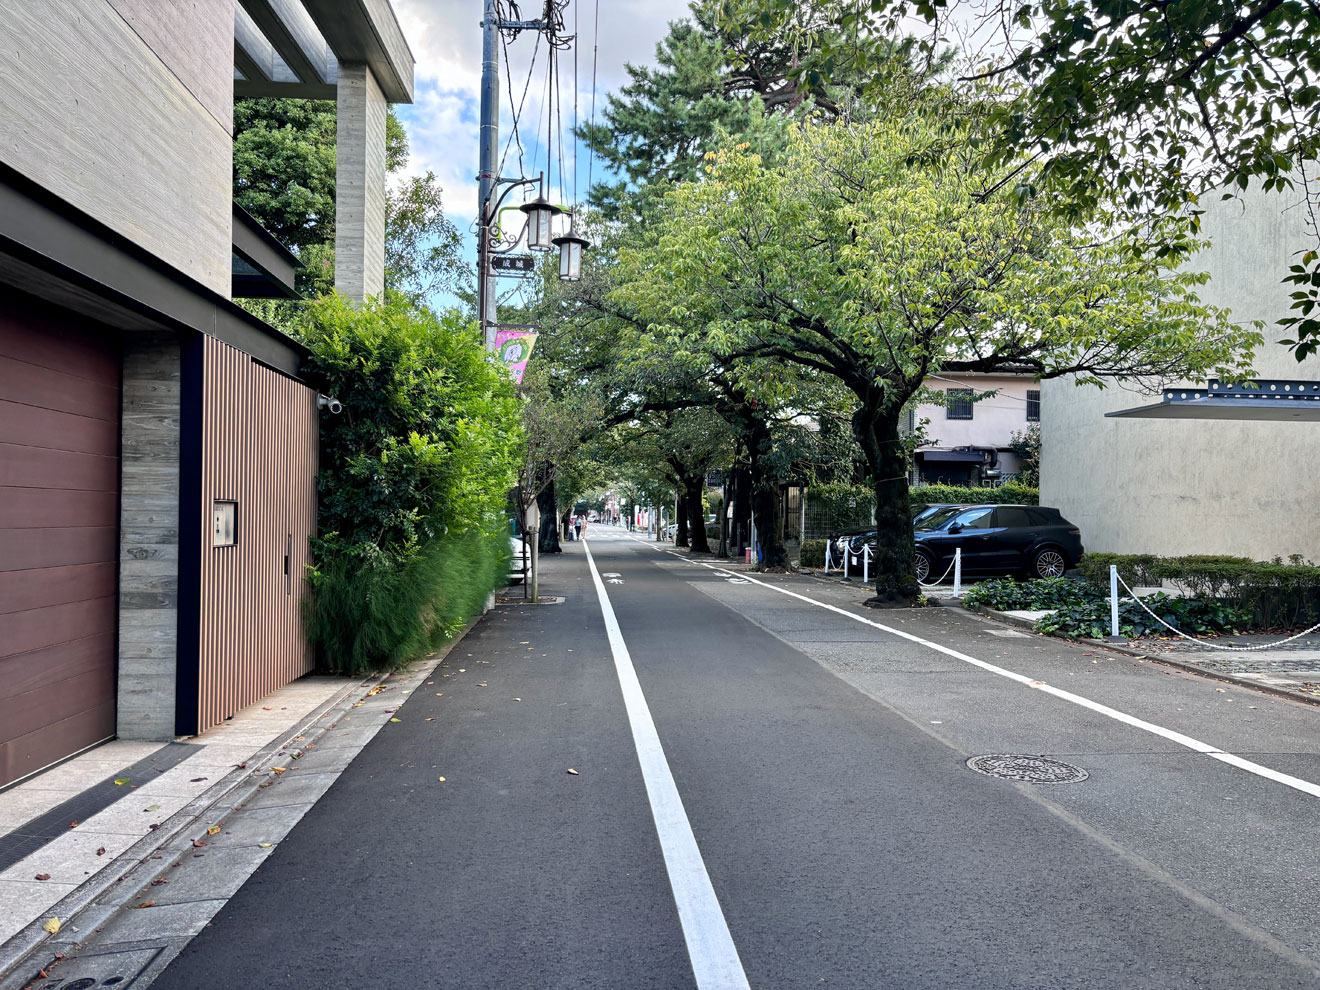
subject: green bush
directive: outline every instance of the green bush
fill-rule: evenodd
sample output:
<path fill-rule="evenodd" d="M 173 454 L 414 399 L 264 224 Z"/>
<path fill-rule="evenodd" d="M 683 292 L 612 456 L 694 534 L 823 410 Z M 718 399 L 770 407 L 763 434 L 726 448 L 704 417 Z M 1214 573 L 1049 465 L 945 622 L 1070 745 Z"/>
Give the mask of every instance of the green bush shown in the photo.
<path fill-rule="evenodd" d="M 319 566 L 315 569 L 306 611 L 310 639 L 322 648 L 325 669 L 354 676 L 402 665 L 448 641 L 472 619 L 480 615 L 490 591 L 507 581 L 510 546 L 502 524 L 494 533 L 471 530 L 460 534 L 445 534 L 419 545 L 411 555 L 390 554 L 361 543 L 350 549 L 329 538 L 318 543 Z"/>
<path fill-rule="evenodd" d="M 1129 586 L 1158 585 L 1166 581 L 1195 599 L 1223 601 L 1244 615 L 1243 624 L 1255 628 L 1270 628 L 1312 624 L 1320 614 L 1320 569 L 1295 555 L 1285 564 L 1280 558 L 1270 562 L 1258 562 L 1242 557 L 1219 555 L 1194 555 L 1173 557 L 1087 553 L 1078 566 L 1085 577 L 1102 588 L 1108 589 L 1110 565 L 1116 565 L 1122 578 Z"/>
<path fill-rule="evenodd" d="M 963 601 L 996 610 L 1041 610 L 1081 604 L 1102 597 L 1097 589 L 1089 583 L 1058 577 L 1019 582 L 1011 578 L 994 579 L 980 582 L 963 593 Z"/>
<path fill-rule="evenodd" d="M 1241 627 L 1246 617 L 1242 611 L 1224 603 L 1173 597 L 1160 593 L 1143 598 L 1144 604 L 1158 616 L 1180 631 L 1192 636 L 1233 631 Z M 1104 638 L 1111 633 L 1111 609 L 1109 601 L 1100 596 L 1077 604 L 1065 606 L 1035 621 L 1034 628 L 1041 633 L 1057 633 L 1072 638 Z M 1132 638 L 1148 635 L 1172 635 L 1169 630 L 1149 614 L 1132 597 L 1119 600 L 1119 635 Z"/>
<path fill-rule="evenodd" d="M 359 307 L 336 295 L 311 304 L 294 332 L 313 352 L 308 361 L 309 376 L 345 405 L 341 416 L 322 416 L 319 488 L 319 538 L 313 541 L 312 591 L 306 607 L 308 628 L 326 669 L 351 673 L 396 667 L 426 651 L 474 616 L 492 589 L 504 582 L 508 552 L 504 513 L 508 489 L 513 485 L 522 430 L 519 403 L 506 371 L 485 352 L 471 326 L 455 317 L 441 317 L 396 298 Z"/>
<path fill-rule="evenodd" d="M 940 484 L 909 488 L 909 500 L 914 513 L 923 507 L 934 504 L 1039 504 L 1039 489 L 1015 482 L 1009 482 L 997 488 L 979 488 Z"/>
<path fill-rule="evenodd" d="M 823 567 L 825 562 L 825 551 L 827 540 L 823 539 L 812 539 L 801 542 L 799 554 L 799 567 Z"/>

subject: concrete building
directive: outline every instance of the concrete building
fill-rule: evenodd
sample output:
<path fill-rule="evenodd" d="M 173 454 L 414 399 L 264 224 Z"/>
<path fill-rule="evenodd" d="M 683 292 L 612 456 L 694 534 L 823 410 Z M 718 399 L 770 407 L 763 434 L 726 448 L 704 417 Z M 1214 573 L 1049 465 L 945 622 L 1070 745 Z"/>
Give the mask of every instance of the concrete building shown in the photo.
<path fill-rule="evenodd" d="M 412 59 L 387 0 L 0 0 L 0 525 L 0 786 L 110 738 L 164 739 L 201 731 L 314 666 L 298 615 L 305 563 L 316 516 L 317 392 L 302 374 L 303 348 L 234 304 L 233 295 L 290 295 L 295 259 L 232 202 L 232 121 L 235 96 L 316 97 L 338 101 L 337 285 L 358 300 L 382 289 L 386 101 L 411 100 Z"/>
<path fill-rule="evenodd" d="M 960 373 L 950 372 L 925 381 L 929 391 L 946 393 L 944 405 L 927 403 L 916 406 L 911 420 L 916 425 L 927 419 L 926 433 L 931 442 L 915 450 L 912 484 L 940 483 L 966 485 L 997 483 L 1015 476 L 1021 467 L 1009 446 L 1013 436 L 1040 422 L 1040 385 L 1027 375 Z"/>
<path fill-rule="evenodd" d="M 1114 385 L 1102 390 L 1061 379 L 1042 383 L 1042 503 L 1057 507 L 1081 529 L 1085 546 L 1092 551 L 1179 554 L 1235 554 L 1263 560 L 1296 553 L 1320 560 L 1320 522 L 1312 508 L 1320 488 L 1320 435 L 1314 422 L 1105 418 L 1106 413 L 1151 404 L 1159 395 Z M 1313 358 L 1299 364 L 1279 339 L 1288 335 L 1276 325 L 1289 311 L 1289 287 L 1280 284 L 1297 250 L 1307 242 L 1306 211 L 1289 195 L 1252 191 L 1239 200 L 1207 202 L 1203 231 L 1213 245 L 1192 261 L 1212 279 L 1199 293 L 1203 301 L 1230 308 L 1237 321 L 1265 320 L 1267 343 L 1257 352 L 1256 376 L 1267 379 L 1320 379 L 1320 362 Z"/>

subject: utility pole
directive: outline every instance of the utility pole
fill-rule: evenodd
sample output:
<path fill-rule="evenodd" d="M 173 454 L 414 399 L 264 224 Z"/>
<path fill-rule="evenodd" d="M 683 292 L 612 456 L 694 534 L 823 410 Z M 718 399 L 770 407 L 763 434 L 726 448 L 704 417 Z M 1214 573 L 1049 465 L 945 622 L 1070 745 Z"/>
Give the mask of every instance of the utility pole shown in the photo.
<path fill-rule="evenodd" d="M 499 83 L 498 54 L 500 23 L 495 0 L 484 0 L 483 35 L 483 58 L 481 84 L 480 121 L 478 268 L 478 314 L 486 349 L 494 349 L 496 326 L 496 286 L 489 265 L 490 240 L 494 218 L 491 214 L 494 207 L 493 194 L 496 186 L 498 161 Z"/>

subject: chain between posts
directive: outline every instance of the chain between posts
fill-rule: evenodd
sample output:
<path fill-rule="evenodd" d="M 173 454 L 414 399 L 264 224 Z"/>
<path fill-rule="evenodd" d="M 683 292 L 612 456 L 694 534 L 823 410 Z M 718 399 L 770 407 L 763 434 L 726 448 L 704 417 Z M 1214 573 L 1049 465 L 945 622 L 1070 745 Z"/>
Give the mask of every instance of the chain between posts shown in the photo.
<path fill-rule="evenodd" d="M 1283 645 L 1319 630 L 1320 623 L 1289 637 L 1270 643 L 1247 646 L 1226 646 L 1202 640 L 1184 633 L 1153 612 L 1127 584 L 1114 566 L 1113 574 L 1117 577 L 1117 581 L 1142 608 L 1149 615 L 1166 628 L 1180 637 L 1208 648 L 1233 652 L 1239 652 L 1263 650 Z M 1116 596 L 1113 601 L 1113 608 L 1117 608 Z"/>

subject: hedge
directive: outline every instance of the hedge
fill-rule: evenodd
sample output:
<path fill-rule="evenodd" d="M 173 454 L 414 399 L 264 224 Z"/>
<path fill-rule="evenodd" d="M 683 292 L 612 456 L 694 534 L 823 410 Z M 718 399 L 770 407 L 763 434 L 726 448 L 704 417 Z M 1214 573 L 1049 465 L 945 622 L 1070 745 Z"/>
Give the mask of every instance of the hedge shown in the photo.
<path fill-rule="evenodd" d="M 926 506 L 934 504 L 1016 504 L 1039 505 L 1039 489 L 1015 482 L 1008 482 L 998 488 L 976 488 L 961 486 L 936 484 L 909 488 L 909 500 L 914 512 Z"/>
<path fill-rule="evenodd" d="M 1104 588 L 1108 587 L 1110 565 L 1116 565 L 1120 575 L 1128 585 L 1159 585 L 1167 581 L 1192 598 L 1221 601 L 1244 613 L 1248 626 L 1259 628 L 1288 627 L 1313 624 L 1320 616 L 1320 568 L 1295 555 L 1285 563 L 1280 557 L 1268 562 L 1253 561 L 1248 558 L 1222 555 L 1197 555 L 1170 557 L 1142 554 L 1086 553 L 1079 564 L 1079 569 L 1088 580 Z"/>

